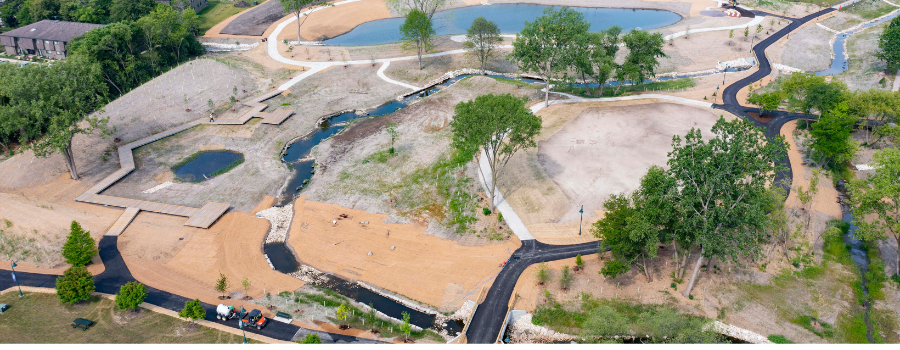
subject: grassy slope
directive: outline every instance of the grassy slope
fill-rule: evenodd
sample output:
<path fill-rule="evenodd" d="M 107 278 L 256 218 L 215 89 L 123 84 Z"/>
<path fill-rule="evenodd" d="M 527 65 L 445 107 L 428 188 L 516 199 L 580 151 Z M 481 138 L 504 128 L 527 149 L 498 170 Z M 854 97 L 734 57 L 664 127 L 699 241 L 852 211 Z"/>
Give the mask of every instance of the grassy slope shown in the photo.
<path fill-rule="evenodd" d="M 145 310 L 135 313 L 116 309 L 114 302 L 104 298 L 96 297 L 86 304 L 68 305 L 61 304 L 55 294 L 27 293 L 20 299 L 15 291 L 0 295 L 0 302 L 11 305 L 10 309 L 0 316 L 1 343 L 202 343 L 225 343 L 238 344 L 242 342 L 242 337 L 201 326 L 186 327 L 187 322 L 179 319 Z M 85 318 L 97 323 L 86 331 L 73 329 L 70 325 L 75 318 Z"/>
<path fill-rule="evenodd" d="M 200 21 L 199 32 L 203 34 L 208 30 L 217 24 L 231 16 L 240 12 L 248 8 L 242 8 L 234 7 L 234 2 L 221 0 L 210 0 L 208 6 L 199 12 Z M 252 0 L 247 2 L 252 4 Z"/>

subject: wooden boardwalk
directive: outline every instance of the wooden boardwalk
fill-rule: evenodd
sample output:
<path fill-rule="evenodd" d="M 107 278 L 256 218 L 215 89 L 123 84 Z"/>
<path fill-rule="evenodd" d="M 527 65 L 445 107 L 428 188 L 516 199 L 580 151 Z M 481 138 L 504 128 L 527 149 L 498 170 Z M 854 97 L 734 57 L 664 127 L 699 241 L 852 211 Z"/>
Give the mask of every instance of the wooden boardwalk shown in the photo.
<path fill-rule="evenodd" d="M 226 119 L 216 120 L 209 124 L 228 125 L 242 125 L 253 118 L 263 118 L 262 123 L 266 124 L 279 125 L 285 120 L 293 114 L 293 111 L 282 109 L 276 109 L 271 112 L 264 112 L 269 106 L 263 102 L 280 95 L 284 92 L 276 89 L 252 99 L 246 105 L 252 108 L 237 119 Z"/>
<path fill-rule="evenodd" d="M 224 119 L 209 123 L 205 122 L 205 118 L 192 121 L 173 128 L 124 145 L 118 148 L 120 169 L 111 174 L 77 197 L 75 201 L 115 207 L 126 208 L 124 213 L 110 228 L 106 235 L 117 236 L 121 234 L 133 220 L 140 211 L 146 211 L 170 215 L 180 216 L 189 218 L 183 225 L 207 229 L 219 219 L 231 206 L 227 204 L 208 202 L 200 208 L 196 208 L 146 201 L 110 196 L 100 194 L 105 190 L 132 172 L 135 168 L 133 150 L 145 145 L 176 134 L 202 124 L 235 125 L 242 125 L 254 117 L 263 118 L 262 123 L 278 125 L 292 115 L 292 111 L 281 109 L 276 109 L 272 112 L 262 112 L 269 106 L 263 102 L 281 94 L 285 91 L 276 89 L 252 99 L 251 105 L 252 109 L 237 119 Z"/>

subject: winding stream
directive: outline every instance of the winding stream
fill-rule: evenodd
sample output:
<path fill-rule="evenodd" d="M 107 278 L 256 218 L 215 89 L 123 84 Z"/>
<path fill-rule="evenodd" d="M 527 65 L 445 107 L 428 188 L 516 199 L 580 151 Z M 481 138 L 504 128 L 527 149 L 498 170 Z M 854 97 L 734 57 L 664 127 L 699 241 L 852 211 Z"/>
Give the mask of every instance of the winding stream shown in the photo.
<path fill-rule="evenodd" d="M 845 72 L 849 67 L 849 62 L 846 53 L 846 41 L 849 36 L 867 28 L 889 21 L 900 14 L 900 12 L 898 12 L 879 20 L 865 25 L 864 25 L 857 29 L 837 34 L 833 47 L 834 57 L 830 68 L 826 70 L 814 73 L 818 76 L 832 76 Z"/>
<path fill-rule="evenodd" d="M 862 304 L 865 310 L 864 317 L 864 322 L 867 328 L 866 337 L 869 343 L 875 343 L 873 336 L 873 330 L 870 319 L 871 301 L 868 288 L 866 275 L 869 269 L 870 262 L 867 255 L 864 242 L 857 239 L 854 234 L 858 229 L 854 222 L 854 218 L 846 204 L 847 197 L 843 180 L 837 184 L 841 199 L 842 220 L 849 224 L 849 229 L 844 236 L 844 242 L 849 247 L 851 259 L 858 269 L 860 274 L 860 278 L 861 288 L 864 300 Z"/>

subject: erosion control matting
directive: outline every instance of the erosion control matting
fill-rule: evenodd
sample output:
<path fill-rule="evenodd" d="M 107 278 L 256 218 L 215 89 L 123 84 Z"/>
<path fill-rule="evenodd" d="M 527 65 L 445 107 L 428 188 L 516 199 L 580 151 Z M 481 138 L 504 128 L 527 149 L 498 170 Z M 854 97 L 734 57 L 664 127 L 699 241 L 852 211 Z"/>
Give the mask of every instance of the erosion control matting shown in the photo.
<path fill-rule="evenodd" d="M 242 35 L 259 36 L 263 35 L 269 26 L 285 16 L 280 0 L 269 0 L 244 13 L 232 21 L 220 32 L 221 34 Z"/>

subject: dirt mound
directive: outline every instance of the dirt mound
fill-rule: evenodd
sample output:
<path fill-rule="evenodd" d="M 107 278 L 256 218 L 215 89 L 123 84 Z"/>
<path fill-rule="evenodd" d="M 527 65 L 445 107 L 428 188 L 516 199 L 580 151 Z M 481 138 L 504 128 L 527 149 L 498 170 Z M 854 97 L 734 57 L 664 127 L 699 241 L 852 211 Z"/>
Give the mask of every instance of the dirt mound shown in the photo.
<path fill-rule="evenodd" d="M 234 7 L 241 8 L 245 8 L 250 7 L 250 4 L 245 1 L 240 1 L 236 3 L 235 2 Z"/>

